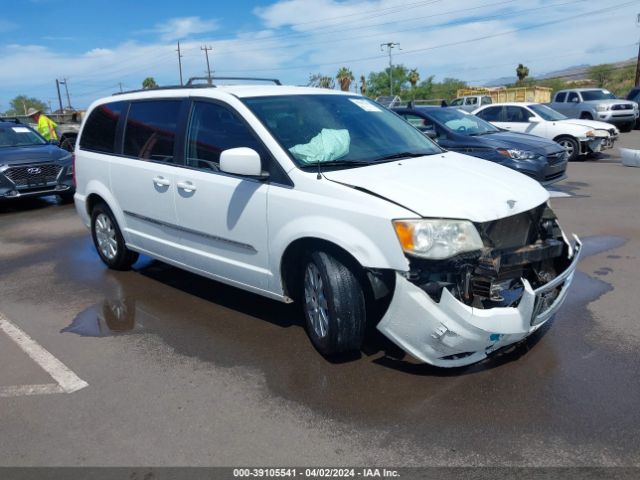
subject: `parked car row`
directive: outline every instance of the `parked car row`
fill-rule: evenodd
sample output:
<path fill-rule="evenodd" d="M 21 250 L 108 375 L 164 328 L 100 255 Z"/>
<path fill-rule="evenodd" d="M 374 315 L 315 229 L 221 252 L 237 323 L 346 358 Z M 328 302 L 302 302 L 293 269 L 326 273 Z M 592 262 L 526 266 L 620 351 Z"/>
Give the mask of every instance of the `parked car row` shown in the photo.
<path fill-rule="evenodd" d="M 525 174 L 546 185 L 564 179 L 568 158 L 565 148 L 555 142 L 530 135 L 510 132 L 496 127 L 478 117 L 453 108 L 423 107 L 399 108 L 393 110 L 447 150 L 455 151 L 498 163 Z"/>

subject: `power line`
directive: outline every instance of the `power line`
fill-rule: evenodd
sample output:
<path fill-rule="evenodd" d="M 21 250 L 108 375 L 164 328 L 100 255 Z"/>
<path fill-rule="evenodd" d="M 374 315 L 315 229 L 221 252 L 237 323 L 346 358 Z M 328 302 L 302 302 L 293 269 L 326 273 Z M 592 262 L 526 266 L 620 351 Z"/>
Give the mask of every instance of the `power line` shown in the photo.
<path fill-rule="evenodd" d="M 586 12 L 569 17 L 540 23 L 496 33 L 467 39 L 459 41 L 440 44 L 418 49 L 405 50 L 397 55 L 405 55 L 419 53 L 426 51 L 453 46 L 456 46 L 515 33 L 522 31 L 526 31 L 554 24 L 571 21 L 583 17 L 599 13 L 608 14 L 617 12 L 611 12 L 615 8 L 624 7 L 638 2 L 634 1 L 627 1 L 613 6 Z M 262 69 L 259 71 L 283 71 L 307 68 L 314 68 L 324 66 L 332 66 L 336 65 L 357 63 L 369 60 L 379 59 L 380 55 L 348 59 L 344 59 L 339 61 L 281 67 Z M 229 72 L 245 72 L 250 71 L 255 72 L 255 69 L 239 69 L 237 70 L 229 70 Z"/>

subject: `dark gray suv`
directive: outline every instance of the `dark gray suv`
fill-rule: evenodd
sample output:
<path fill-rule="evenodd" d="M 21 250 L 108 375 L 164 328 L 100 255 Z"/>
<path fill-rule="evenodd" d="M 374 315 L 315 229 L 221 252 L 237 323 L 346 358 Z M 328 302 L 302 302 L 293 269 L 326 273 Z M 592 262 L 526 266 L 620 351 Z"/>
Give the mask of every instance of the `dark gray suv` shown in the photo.
<path fill-rule="evenodd" d="M 0 120 L 0 200 L 33 196 L 58 195 L 65 201 L 71 201 L 75 191 L 72 154 L 47 141 L 34 130 L 16 120 Z"/>

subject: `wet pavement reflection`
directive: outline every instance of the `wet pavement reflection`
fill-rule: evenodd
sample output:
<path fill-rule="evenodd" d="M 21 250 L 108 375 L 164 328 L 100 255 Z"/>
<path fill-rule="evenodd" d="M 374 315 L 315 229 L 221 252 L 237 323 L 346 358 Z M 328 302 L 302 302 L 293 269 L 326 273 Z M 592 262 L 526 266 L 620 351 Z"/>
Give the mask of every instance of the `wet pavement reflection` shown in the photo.
<path fill-rule="evenodd" d="M 104 301 L 81 312 L 63 332 L 89 336 L 136 335 L 138 343 L 162 341 L 178 354 L 223 367 L 244 367 L 261 372 L 271 394 L 300 403 L 324 415 L 361 425 L 380 426 L 412 436 L 419 442 L 442 441 L 459 434 L 463 425 L 468 436 L 484 435 L 492 417 L 501 428 L 526 436 L 544 430 L 546 434 L 562 437 L 589 436 L 604 423 L 609 427 L 599 438 L 622 447 L 621 439 L 628 428 L 615 429 L 628 421 L 625 413 L 634 408 L 640 387 L 634 372 L 640 367 L 638 359 L 612 349 L 592 345 L 587 334 L 593 325 L 586 305 L 613 288 L 602 279 L 577 272 L 568 300 L 556 318 L 522 344 L 470 367 L 459 369 L 441 369 L 418 363 L 400 352 L 375 331 L 370 332 L 361 356 L 328 361 L 315 352 L 305 334 L 297 305 L 285 305 L 202 278 L 144 257 L 131 272 L 105 272 L 100 286 L 110 285 Z M 618 237 L 584 238 L 585 256 L 605 252 L 623 245 L 625 240 Z M 507 435 L 477 448 L 490 450 L 500 443 L 509 448 Z M 142 348 L 139 354 L 152 355 L 155 350 Z"/>

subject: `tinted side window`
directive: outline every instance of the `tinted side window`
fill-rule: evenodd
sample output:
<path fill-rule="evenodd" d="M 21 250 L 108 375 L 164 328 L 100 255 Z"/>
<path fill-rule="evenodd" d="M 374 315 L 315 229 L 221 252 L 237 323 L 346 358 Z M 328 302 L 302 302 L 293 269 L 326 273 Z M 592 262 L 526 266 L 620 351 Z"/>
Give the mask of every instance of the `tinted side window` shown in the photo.
<path fill-rule="evenodd" d="M 555 102 L 565 102 L 567 92 L 561 92 L 557 94 L 556 93 Z"/>
<path fill-rule="evenodd" d="M 500 114 L 503 107 L 489 107 L 476 114 L 479 117 L 487 121 L 492 122 L 496 122 L 500 121 Z"/>
<path fill-rule="evenodd" d="M 267 158 L 263 148 L 256 138 L 235 112 L 223 106 L 213 103 L 195 101 L 190 116 L 186 146 L 186 165 L 195 168 L 218 171 L 220 153 L 227 149 L 245 147 L 256 150 L 262 159 Z"/>
<path fill-rule="evenodd" d="M 174 146 L 178 119 L 181 102 L 177 100 L 155 100 L 131 103 L 125 129 L 124 148 L 124 155 L 150 160 L 174 163 Z"/>
<path fill-rule="evenodd" d="M 567 102 L 573 102 L 579 100 L 579 96 L 578 96 L 577 92 L 569 92 L 567 100 Z"/>
<path fill-rule="evenodd" d="M 491 97 L 485 96 L 484 95 L 481 99 L 481 103 L 482 105 L 491 104 L 492 102 L 492 101 Z"/>
<path fill-rule="evenodd" d="M 454 100 L 449 104 L 452 106 L 459 106 L 463 104 L 464 99 L 460 98 Z"/>
<path fill-rule="evenodd" d="M 520 107 L 510 106 L 506 106 L 506 122 L 527 122 L 528 118 L 532 116 L 529 112 L 524 109 Z"/>
<path fill-rule="evenodd" d="M 80 139 L 80 148 L 98 152 L 113 153 L 116 135 L 117 126 L 120 116 L 125 105 L 125 102 L 117 102 L 115 103 L 104 104 L 95 108 L 91 113 L 85 124 L 82 135 Z"/>
<path fill-rule="evenodd" d="M 477 103 L 477 97 L 469 97 L 465 100 L 465 104 L 468 105 L 476 105 Z"/>

